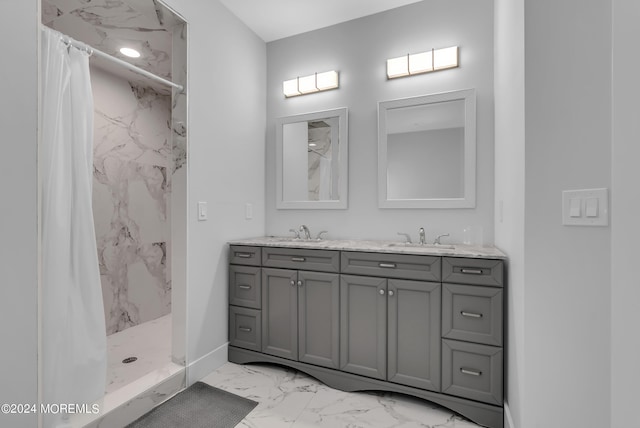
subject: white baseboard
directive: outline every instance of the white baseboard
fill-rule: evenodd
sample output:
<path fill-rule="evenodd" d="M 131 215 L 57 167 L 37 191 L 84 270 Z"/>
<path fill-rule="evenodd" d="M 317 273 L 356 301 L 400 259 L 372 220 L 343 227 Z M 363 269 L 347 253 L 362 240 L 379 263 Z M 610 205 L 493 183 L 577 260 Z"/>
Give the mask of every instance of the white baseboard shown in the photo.
<path fill-rule="evenodd" d="M 514 424 L 513 420 L 508 403 L 504 402 L 504 427 L 507 428 L 516 428 L 515 424 Z"/>
<path fill-rule="evenodd" d="M 187 377 L 187 386 L 189 386 L 203 378 L 227 362 L 228 362 L 228 342 L 227 342 L 214 350 L 188 365 L 186 369 Z"/>

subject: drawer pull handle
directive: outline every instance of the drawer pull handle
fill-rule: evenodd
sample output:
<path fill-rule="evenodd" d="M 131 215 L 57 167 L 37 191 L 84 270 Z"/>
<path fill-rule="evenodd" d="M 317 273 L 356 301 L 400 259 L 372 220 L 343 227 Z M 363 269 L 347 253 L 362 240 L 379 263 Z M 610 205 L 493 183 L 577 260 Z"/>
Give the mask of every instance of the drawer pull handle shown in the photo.
<path fill-rule="evenodd" d="M 251 285 L 239 285 L 238 287 L 242 289 L 247 289 L 247 290 L 252 288 Z"/>
<path fill-rule="evenodd" d="M 290 283 L 291 286 L 295 286 L 296 283 L 295 280 L 291 280 Z"/>
<path fill-rule="evenodd" d="M 460 314 L 465 317 L 476 318 L 482 318 L 483 316 L 483 314 L 479 313 L 475 313 L 471 312 L 461 311 Z"/>
<path fill-rule="evenodd" d="M 460 368 L 460 372 L 464 374 L 475 376 L 481 376 L 482 374 L 482 372 L 481 371 L 471 370 L 473 369 Z"/>
<path fill-rule="evenodd" d="M 252 329 L 248 327 L 244 327 L 240 326 L 239 329 L 240 330 L 246 332 L 251 332 L 252 330 Z"/>
<path fill-rule="evenodd" d="M 396 264 L 394 263 L 387 263 L 381 262 L 377 265 L 382 268 L 389 268 L 394 269 L 396 268 Z"/>
<path fill-rule="evenodd" d="M 481 269 L 463 268 L 461 269 L 461 273 L 465 274 L 482 275 L 483 271 Z"/>
<path fill-rule="evenodd" d="M 240 258 L 251 258 L 252 256 L 252 254 L 250 253 L 236 253 L 236 256 Z"/>
<path fill-rule="evenodd" d="M 298 286 L 302 286 L 303 284 L 304 283 L 300 280 L 298 280 L 297 283 Z"/>
<path fill-rule="evenodd" d="M 305 257 L 291 257 L 291 261 L 298 262 L 304 262 L 306 260 Z"/>
<path fill-rule="evenodd" d="M 385 295 L 385 290 L 381 289 L 379 291 L 380 296 L 381 295 Z"/>

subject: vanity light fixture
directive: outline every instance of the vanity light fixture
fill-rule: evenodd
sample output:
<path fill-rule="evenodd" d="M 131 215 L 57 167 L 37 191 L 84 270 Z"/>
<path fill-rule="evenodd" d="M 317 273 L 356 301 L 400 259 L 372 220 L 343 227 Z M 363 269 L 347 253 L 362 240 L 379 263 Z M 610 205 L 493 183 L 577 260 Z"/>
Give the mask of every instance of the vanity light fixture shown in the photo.
<path fill-rule="evenodd" d="M 426 52 L 414 54 L 408 54 L 404 56 L 390 59 L 387 60 L 387 75 L 389 79 L 430 72 L 440 70 L 458 67 L 458 46 L 448 47 L 449 48 L 436 49 Z"/>
<path fill-rule="evenodd" d="M 332 71 L 323 72 L 284 81 L 283 84 L 283 92 L 286 98 L 307 94 L 338 88 L 339 86 L 339 76 L 337 71 L 332 70 Z"/>

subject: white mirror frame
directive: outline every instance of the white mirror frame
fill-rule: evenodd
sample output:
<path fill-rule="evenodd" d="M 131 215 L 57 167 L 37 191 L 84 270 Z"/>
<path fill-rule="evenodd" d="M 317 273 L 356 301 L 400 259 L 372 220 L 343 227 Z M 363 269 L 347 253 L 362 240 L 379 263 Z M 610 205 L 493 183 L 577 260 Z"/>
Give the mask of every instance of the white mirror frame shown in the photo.
<path fill-rule="evenodd" d="M 476 203 L 476 89 L 467 89 L 436 94 L 379 102 L 378 107 L 378 195 L 380 208 L 474 208 Z M 387 124 L 386 119 L 388 110 L 456 100 L 463 100 L 465 113 L 464 150 L 464 196 L 459 198 L 407 199 L 389 199 L 387 181 L 387 151 L 388 147 L 387 134 Z"/>
<path fill-rule="evenodd" d="M 276 209 L 347 209 L 348 199 L 348 117 L 347 108 L 345 107 L 279 118 L 276 119 Z M 320 120 L 335 117 L 339 118 L 339 143 L 338 147 L 339 165 L 339 183 L 338 188 L 339 196 L 339 200 L 305 201 L 287 201 L 283 199 L 283 127 L 285 124 Z"/>

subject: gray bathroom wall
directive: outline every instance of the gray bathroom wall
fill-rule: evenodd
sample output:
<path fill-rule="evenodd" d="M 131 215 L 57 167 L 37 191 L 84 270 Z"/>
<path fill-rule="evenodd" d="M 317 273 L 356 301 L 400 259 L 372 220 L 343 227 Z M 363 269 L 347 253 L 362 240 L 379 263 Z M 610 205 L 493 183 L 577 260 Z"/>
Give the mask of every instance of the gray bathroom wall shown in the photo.
<path fill-rule="evenodd" d="M 313 231 L 328 230 L 331 238 L 366 238 L 397 239 L 397 231 L 410 232 L 416 237 L 418 228 L 424 226 L 430 239 L 440 233 L 451 233 L 453 240 L 461 241 L 463 227 L 470 226 L 482 231 L 485 243 L 493 243 L 494 182 L 493 103 L 493 2 L 489 0 L 429 0 L 296 36 L 267 43 L 266 228 L 267 234 L 284 235 L 291 228 L 304 223 Z M 475 209 L 378 209 L 377 168 L 377 103 L 381 101 L 457 90 L 476 87 L 477 93 L 477 202 Z M 349 197 L 347 210 L 277 210 L 275 187 L 275 118 L 347 106 L 349 114 Z M 392 80 L 386 78 L 386 59 L 453 45 L 459 45 L 460 68 Z M 282 81 L 288 79 L 334 69 L 340 71 L 340 89 L 286 99 L 282 92 Z"/>

